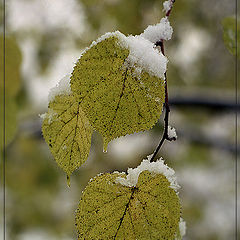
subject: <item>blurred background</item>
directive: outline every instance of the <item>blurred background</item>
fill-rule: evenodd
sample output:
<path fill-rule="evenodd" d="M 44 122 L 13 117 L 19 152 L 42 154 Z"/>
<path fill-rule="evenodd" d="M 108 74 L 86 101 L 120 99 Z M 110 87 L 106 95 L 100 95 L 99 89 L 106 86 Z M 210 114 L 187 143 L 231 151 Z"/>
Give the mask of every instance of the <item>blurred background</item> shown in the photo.
<path fill-rule="evenodd" d="M 63 171 L 57 166 L 41 133 L 41 122 L 39 115 L 47 111 L 48 92 L 59 80 L 72 71 L 74 65 L 84 48 L 89 46 L 91 42 L 106 32 L 118 30 L 125 34 L 140 34 L 148 25 L 158 23 L 164 15 L 161 0 L 6 0 L 6 136 L 6 205 L 7 239 L 12 240 L 65 240 L 76 239 L 74 224 L 74 214 L 83 190 L 90 178 L 101 172 L 121 171 L 131 167 L 136 167 L 140 162 L 154 151 L 161 137 L 163 129 L 163 121 L 162 117 L 152 130 L 120 138 L 111 142 L 107 153 L 103 153 L 102 138 L 96 131 L 93 135 L 89 159 L 80 169 L 74 172 L 71 178 L 71 188 L 67 187 L 66 177 Z M 169 124 L 177 129 L 178 139 L 174 142 L 166 142 L 157 156 L 164 158 L 166 163 L 175 170 L 181 187 L 180 194 L 183 216 L 187 224 L 186 240 L 219 240 L 234 239 L 235 223 L 235 176 L 236 144 L 236 131 L 240 127 L 235 125 L 235 58 L 232 54 L 234 46 L 234 23 L 231 19 L 235 11 L 235 1 L 220 0 L 216 1 L 177 0 L 169 20 L 174 29 L 172 40 L 165 43 L 165 52 L 169 59 L 168 72 L 169 95 L 171 111 Z M 3 24 L 3 6 L 1 1 L 0 49 L 1 91 L 0 125 L 3 126 L 3 81 L 2 77 L 3 61 Z M 3 132 L 1 128 L 1 182 L 2 180 L 2 147 Z M 1 184 L 0 198 L 1 206 L 0 215 L 2 215 L 3 193 Z M 0 239 L 3 234 L 3 221 L 0 217 Z"/>

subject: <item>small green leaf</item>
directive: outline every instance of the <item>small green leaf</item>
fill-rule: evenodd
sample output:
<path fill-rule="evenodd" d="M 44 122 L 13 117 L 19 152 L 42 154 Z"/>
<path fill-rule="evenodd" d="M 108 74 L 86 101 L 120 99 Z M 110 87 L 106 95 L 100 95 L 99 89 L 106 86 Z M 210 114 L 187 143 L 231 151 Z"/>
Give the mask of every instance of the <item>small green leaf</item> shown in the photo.
<path fill-rule="evenodd" d="M 72 172 L 85 162 L 88 157 L 91 145 L 92 128 L 81 107 L 81 103 L 77 101 L 76 97 L 72 95 L 66 95 L 62 94 L 54 97 L 54 99 L 49 103 L 48 112 L 43 115 L 44 120 L 42 125 L 42 129 L 43 135 L 45 139 L 48 144 L 53 155 L 59 166 L 67 173 L 68 177 L 70 176 Z"/>
<path fill-rule="evenodd" d="M 111 174 L 109 173 L 100 175 L 91 180 L 85 190 L 80 201 L 75 218 L 78 235 L 78 239 L 125 239 L 132 240 L 139 239 L 143 240 L 152 239 L 161 240 L 165 239 L 169 240 L 173 240 L 180 237 L 179 232 L 180 213 L 181 209 L 178 195 L 174 189 L 170 187 L 170 183 L 166 177 L 162 174 L 152 173 L 148 171 L 142 171 L 139 176 L 137 184 L 133 187 L 128 187 L 116 182 L 116 178 L 125 178 L 126 174 L 115 173 Z"/>
<path fill-rule="evenodd" d="M 234 17 L 227 17 L 222 20 L 223 29 L 223 38 L 225 45 L 231 54 L 236 55 L 236 36 L 237 38 L 237 43 L 239 47 L 240 45 L 240 22 L 238 18 L 237 22 L 237 29 L 236 28 L 236 18 Z M 240 56 L 240 49 L 238 46 L 238 50 L 237 55 L 239 59 Z M 236 31 L 236 29 L 237 30 L 237 34 Z"/>
<path fill-rule="evenodd" d="M 17 45 L 16 41 L 12 38 L 8 37 L 6 37 L 5 42 L 5 90 L 8 97 L 15 97 L 18 92 L 19 91 L 21 86 L 20 75 L 20 67 L 21 61 L 22 59 L 20 50 Z M 3 56 L 4 52 L 3 51 L 4 46 L 3 45 L 3 36 L 0 36 L 0 73 L 1 71 L 0 78 L 0 87 L 1 93 L 2 95 L 3 83 L 4 85 L 3 76 L 3 66 L 4 68 Z"/>
<path fill-rule="evenodd" d="M 104 139 L 104 148 L 106 149 L 108 143 L 115 138 L 129 134 L 149 129 L 156 123 L 161 114 L 164 101 L 164 80 L 153 75 L 145 69 L 141 69 L 141 72 L 138 72 L 138 65 L 131 66 L 126 60 L 128 58 L 130 50 L 121 46 L 119 38 L 113 34 L 111 36 L 91 46 L 82 56 L 78 61 L 72 73 L 71 80 L 71 89 L 79 98 L 82 103 L 82 107 L 90 122 L 94 129 L 101 133 Z M 141 63 L 141 59 L 135 61 Z"/>

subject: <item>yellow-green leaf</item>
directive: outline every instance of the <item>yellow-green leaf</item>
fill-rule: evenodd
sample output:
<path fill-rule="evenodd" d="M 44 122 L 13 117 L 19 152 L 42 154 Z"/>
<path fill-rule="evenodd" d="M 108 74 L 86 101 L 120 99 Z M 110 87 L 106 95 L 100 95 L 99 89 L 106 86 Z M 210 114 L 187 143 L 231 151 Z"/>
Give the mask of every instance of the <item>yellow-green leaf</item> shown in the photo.
<path fill-rule="evenodd" d="M 15 99 L 6 98 L 5 101 L 5 146 L 9 144 L 14 138 L 17 130 L 17 108 L 16 104 Z M 0 133 L 0 150 L 3 149 L 3 133 L 4 135 L 3 128 L 4 112 L 4 108 L 3 104 L 4 104 L 3 100 L 3 96 L 1 96 L 0 103 L 0 124 L 1 128 Z"/>
<path fill-rule="evenodd" d="M 167 177 L 162 174 L 155 173 L 145 170 L 140 173 L 136 185 L 131 187 L 120 184 L 118 180 L 119 179 L 128 177 L 124 173 L 103 174 L 90 181 L 83 194 L 76 212 L 76 226 L 78 235 L 78 239 L 117 239 L 121 240 L 125 239 L 132 240 L 138 239 L 144 240 L 153 239 L 164 240 L 162 239 L 172 240 L 181 238 L 179 228 L 181 208 L 178 195 L 172 187 Z"/>
<path fill-rule="evenodd" d="M 14 39 L 9 37 L 8 36 L 5 40 L 5 90 L 8 97 L 15 97 L 18 92 L 20 89 L 21 84 L 20 77 L 20 69 L 21 59 L 22 61 L 21 53 Z M 3 51 L 4 46 L 3 45 L 3 36 L 0 36 L 0 74 L 0 86 L 1 92 L 2 94 L 3 84 L 4 84 L 3 77 L 3 66 L 4 68 L 3 56 L 4 52 Z"/>
<path fill-rule="evenodd" d="M 239 59 L 240 55 L 240 51 L 239 47 L 237 48 L 236 43 L 236 39 L 238 47 L 240 44 L 240 23 L 239 18 L 236 23 L 236 17 L 227 17 L 222 20 L 223 29 L 223 38 L 225 45 L 231 54 L 236 55 L 236 53 Z M 237 50 L 237 53 L 236 51 Z"/>
<path fill-rule="evenodd" d="M 107 144 L 113 139 L 122 136 L 149 129 L 156 123 L 161 114 L 164 100 L 164 80 L 156 76 L 146 68 L 140 68 L 138 63 L 142 63 L 142 59 L 137 59 L 135 64 L 129 63 L 129 56 L 131 49 L 123 46 L 117 34 L 113 34 L 94 44 L 88 49 L 84 53 L 75 66 L 71 78 L 71 89 L 79 98 L 82 107 L 90 122 L 94 129 L 101 133 L 104 139 L 104 146 L 106 150 Z M 138 38 L 150 45 L 150 50 L 157 54 L 153 44 L 143 39 Z M 159 70 L 161 64 L 159 61 Z"/>
<path fill-rule="evenodd" d="M 17 109 L 18 111 L 16 100 L 16 96 L 20 89 L 21 84 L 20 77 L 20 72 L 21 54 L 19 49 L 14 39 L 10 37 L 5 37 L 5 66 L 3 57 L 4 51 L 3 52 L 4 44 L 4 40 L 2 35 L 0 35 L 0 95 L 0 126 L 3 126 L 3 121 L 5 117 L 5 120 L 5 146 L 9 144 L 14 138 L 17 130 Z M 0 131 L 0 151 L 3 147 L 3 135 L 4 133 L 2 129 Z M 5 116 L 4 115 L 4 105 L 3 92 L 5 91 Z M 4 66 L 5 68 L 5 89 L 4 88 L 4 81 L 3 76 Z"/>
<path fill-rule="evenodd" d="M 43 135 L 45 139 L 48 144 L 53 155 L 59 166 L 70 176 L 72 172 L 85 162 L 88 157 L 90 149 L 91 143 L 92 128 L 81 107 L 81 105 L 73 95 L 61 94 L 54 97 L 54 99 L 50 101 L 47 114 L 46 112 L 43 117 L 44 119 L 42 126 Z"/>

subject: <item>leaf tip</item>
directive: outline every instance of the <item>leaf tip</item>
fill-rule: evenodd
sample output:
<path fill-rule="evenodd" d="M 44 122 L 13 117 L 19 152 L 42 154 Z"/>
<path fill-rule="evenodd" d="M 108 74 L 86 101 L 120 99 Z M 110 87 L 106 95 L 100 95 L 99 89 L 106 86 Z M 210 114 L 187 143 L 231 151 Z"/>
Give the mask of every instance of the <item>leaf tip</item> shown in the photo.
<path fill-rule="evenodd" d="M 70 177 L 71 176 L 67 175 L 67 185 L 70 189 Z"/>

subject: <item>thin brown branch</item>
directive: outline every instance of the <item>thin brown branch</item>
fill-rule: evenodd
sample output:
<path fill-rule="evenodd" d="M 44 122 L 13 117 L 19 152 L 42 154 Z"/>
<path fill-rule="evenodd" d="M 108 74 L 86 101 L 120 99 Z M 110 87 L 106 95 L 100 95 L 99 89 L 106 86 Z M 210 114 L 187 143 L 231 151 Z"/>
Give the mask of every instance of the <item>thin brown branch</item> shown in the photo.
<path fill-rule="evenodd" d="M 168 95 L 167 80 L 167 76 L 166 72 L 164 73 L 165 79 L 165 102 L 164 106 L 165 108 L 164 127 L 164 131 L 161 139 L 159 143 L 150 160 L 151 163 L 152 161 L 153 163 L 154 159 L 159 151 L 165 140 L 172 141 L 177 139 L 175 137 L 171 138 L 170 138 L 168 134 L 169 120 L 170 106 L 169 108 Z M 155 45 L 159 47 L 160 47 L 162 54 L 165 55 L 164 48 L 164 43 L 163 39 L 158 40 Z M 170 9 L 166 12 L 166 16 L 167 18 L 170 14 L 175 0 L 171 0 Z"/>
<path fill-rule="evenodd" d="M 171 0 L 170 7 L 171 8 L 167 11 L 166 16 L 167 17 L 169 17 L 170 14 L 174 3 L 175 1 L 176 0 Z"/>

